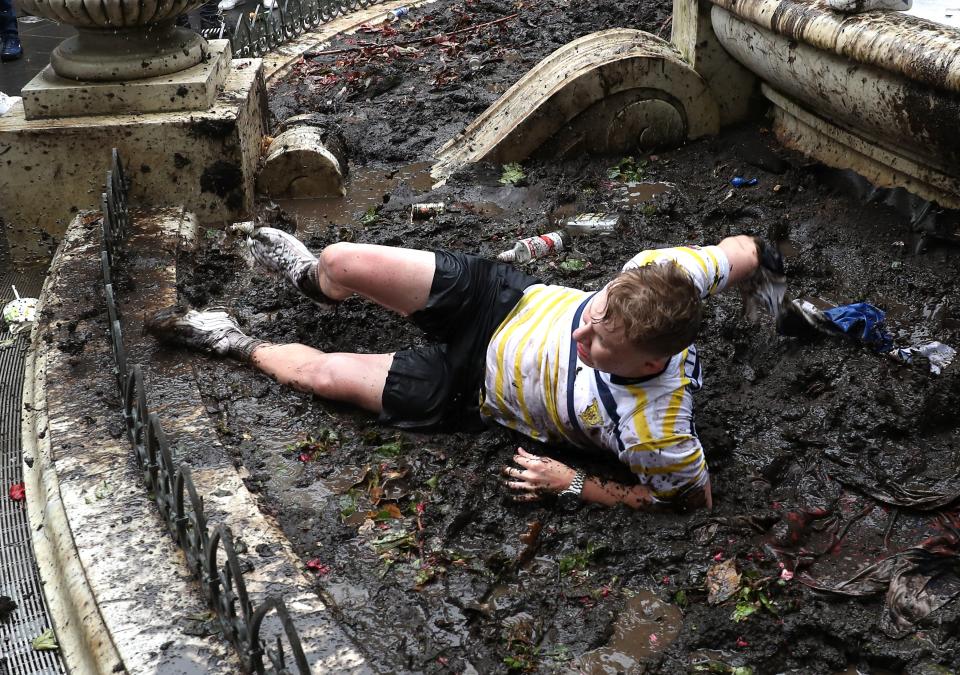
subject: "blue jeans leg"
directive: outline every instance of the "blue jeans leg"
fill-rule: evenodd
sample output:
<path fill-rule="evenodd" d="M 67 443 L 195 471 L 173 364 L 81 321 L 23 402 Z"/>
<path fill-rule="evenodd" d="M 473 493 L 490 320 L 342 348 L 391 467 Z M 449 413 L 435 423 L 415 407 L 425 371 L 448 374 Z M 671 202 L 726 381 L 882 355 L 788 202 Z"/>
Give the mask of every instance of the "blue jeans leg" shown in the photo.
<path fill-rule="evenodd" d="M 0 0 L 0 36 L 6 36 L 18 37 L 18 30 L 16 14 L 11 0 Z"/>

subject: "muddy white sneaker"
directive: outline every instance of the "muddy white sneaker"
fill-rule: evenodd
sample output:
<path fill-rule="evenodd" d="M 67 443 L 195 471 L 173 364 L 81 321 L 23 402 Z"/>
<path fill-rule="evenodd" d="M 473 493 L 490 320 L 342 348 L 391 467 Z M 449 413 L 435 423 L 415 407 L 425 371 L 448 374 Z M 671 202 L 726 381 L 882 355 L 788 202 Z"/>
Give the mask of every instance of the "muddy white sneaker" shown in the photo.
<path fill-rule="evenodd" d="M 267 343 L 245 335 L 233 319 L 224 311 L 199 311 L 180 306 L 172 306 L 159 311 L 147 320 L 145 324 L 147 331 L 162 341 L 222 356 L 231 356 L 245 362 L 249 361 L 253 351 L 257 347 Z"/>
<path fill-rule="evenodd" d="M 913 0 L 827 0 L 827 4 L 833 9 L 840 12 L 850 14 L 872 11 L 906 11 L 912 8 L 912 4 Z"/>
<path fill-rule="evenodd" d="M 221 0 L 218 4 L 218 10 L 222 11 L 226 11 L 234 9 L 240 2 L 240 0 Z"/>
<path fill-rule="evenodd" d="M 277 0 L 262 0 L 262 5 L 264 9 L 271 11 L 277 6 L 278 2 Z"/>
<path fill-rule="evenodd" d="M 254 261 L 270 272 L 283 275 L 294 288 L 307 298 L 324 307 L 329 307 L 336 304 L 320 290 L 316 274 L 318 259 L 308 250 L 304 244 L 291 235 L 278 229 L 267 227 L 256 228 L 248 237 L 247 242 Z"/>

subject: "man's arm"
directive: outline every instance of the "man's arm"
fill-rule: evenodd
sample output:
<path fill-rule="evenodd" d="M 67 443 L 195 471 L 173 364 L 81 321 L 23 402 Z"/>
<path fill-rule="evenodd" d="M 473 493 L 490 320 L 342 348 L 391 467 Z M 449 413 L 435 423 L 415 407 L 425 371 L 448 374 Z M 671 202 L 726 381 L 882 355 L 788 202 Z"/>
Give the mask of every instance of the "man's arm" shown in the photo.
<path fill-rule="evenodd" d="M 718 244 L 719 248 L 723 250 L 728 259 L 730 266 L 729 284 L 734 285 L 752 275 L 760 265 L 758 246 L 757 240 L 753 237 L 746 235 L 736 235 L 738 236 L 727 237 Z"/>
<path fill-rule="evenodd" d="M 505 481 L 506 486 L 519 492 L 514 498 L 518 501 L 536 501 L 546 494 L 558 494 L 569 487 L 574 478 L 576 471 L 562 463 L 549 458 L 537 456 L 527 452 L 522 448 L 518 448 L 513 461 L 522 468 L 506 466 L 502 473 L 512 480 Z M 623 504 L 635 509 L 642 510 L 654 507 L 657 503 L 650 488 L 639 484 L 629 485 L 609 480 L 602 480 L 596 477 L 589 477 L 585 480 L 580 501 L 611 506 Z M 712 508 L 712 498 L 708 481 L 704 495 L 707 508 Z"/>

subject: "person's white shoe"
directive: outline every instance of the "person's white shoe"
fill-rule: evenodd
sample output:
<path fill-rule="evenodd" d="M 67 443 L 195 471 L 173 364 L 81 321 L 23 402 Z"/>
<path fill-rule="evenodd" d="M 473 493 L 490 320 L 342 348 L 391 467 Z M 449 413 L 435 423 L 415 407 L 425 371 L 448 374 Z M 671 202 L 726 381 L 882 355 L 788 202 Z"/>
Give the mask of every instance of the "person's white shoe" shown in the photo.
<path fill-rule="evenodd" d="M 241 0 L 221 0 L 218 4 L 218 10 L 222 12 L 222 11 L 226 11 L 231 10 L 237 7 Z"/>
<path fill-rule="evenodd" d="M 913 0 L 827 0 L 827 4 L 833 9 L 840 12 L 849 14 L 873 11 L 906 11 L 911 9 Z"/>
<path fill-rule="evenodd" d="M 263 0 L 262 5 L 264 9 L 272 11 L 278 5 L 277 0 Z"/>

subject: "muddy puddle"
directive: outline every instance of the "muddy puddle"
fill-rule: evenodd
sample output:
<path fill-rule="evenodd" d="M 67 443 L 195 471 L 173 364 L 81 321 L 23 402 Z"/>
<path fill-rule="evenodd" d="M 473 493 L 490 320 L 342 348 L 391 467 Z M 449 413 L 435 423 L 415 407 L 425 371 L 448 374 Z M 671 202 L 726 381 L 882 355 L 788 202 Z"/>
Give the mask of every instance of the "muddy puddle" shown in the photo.
<path fill-rule="evenodd" d="M 303 560 L 322 560 L 316 585 L 377 672 L 685 672 L 750 673 L 939 672 L 958 669 L 960 613 L 952 579 L 957 544 L 960 373 L 954 366 L 935 378 L 923 364 L 905 367 L 846 340 L 778 338 L 769 323 L 749 324 L 734 290 L 710 299 L 698 344 L 706 385 L 695 397 L 698 430 L 711 470 L 716 506 L 712 513 L 650 514 L 591 506 L 565 511 L 553 502 L 525 506 L 509 501 L 498 475 L 518 444 L 605 477 L 628 479 L 616 458 L 537 446 L 505 429 L 448 429 L 416 434 L 381 428 L 369 415 L 290 391 L 223 360 L 197 359 L 193 370 L 230 449 L 265 511 L 276 517 Z M 489 257 L 580 212 L 620 215 L 616 237 L 578 237 L 571 249 L 526 265 L 526 271 L 548 282 L 596 290 L 639 250 L 687 243 L 708 244 L 741 231 L 780 242 L 793 296 L 837 304 L 867 300 L 888 311 L 888 327 L 899 344 L 922 336 L 960 345 L 960 250 L 936 240 L 917 253 L 909 219 L 879 201 L 867 204 L 819 167 L 778 147 L 762 120 L 654 156 L 525 162 L 516 185 L 502 184 L 503 167 L 478 165 L 433 188 L 428 178 L 429 156 L 546 53 L 583 34 L 617 25 L 667 32 L 671 2 L 601 2 L 585 13 L 553 1 L 519 8 L 494 1 L 412 9 L 405 39 L 520 15 L 489 33 L 463 33 L 456 46 L 427 44 L 387 60 L 352 51 L 304 63 L 270 92 L 273 118 L 318 111 L 343 129 L 352 163 L 346 199 L 283 202 L 288 223 L 314 251 L 339 240 L 468 251 Z M 272 278 L 250 272 L 230 241 L 184 266 L 181 293 L 196 305 L 227 301 L 252 335 L 276 342 L 300 342 L 328 351 L 388 352 L 425 339 L 404 321 L 356 298 L 323 313 Z M 728 561 L 733 594 L 711 604 L 706 583 L 710 570 Z M 335 105 L 315 75 L 356 72 Z M 443 213 L 411 221 L 410 206 L 443 202 Z M 730 177 L 756 175 L 758 185 L 731 190 Z M 750 163 L 759 155 L 775 158 L 776 174 Z M 478 55 L 480 67 L 457 70 Z"/>

